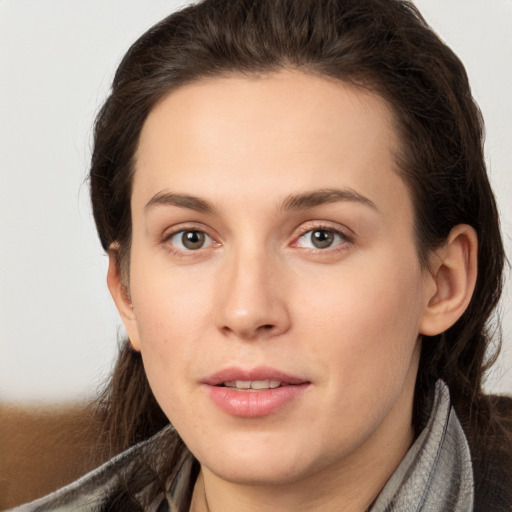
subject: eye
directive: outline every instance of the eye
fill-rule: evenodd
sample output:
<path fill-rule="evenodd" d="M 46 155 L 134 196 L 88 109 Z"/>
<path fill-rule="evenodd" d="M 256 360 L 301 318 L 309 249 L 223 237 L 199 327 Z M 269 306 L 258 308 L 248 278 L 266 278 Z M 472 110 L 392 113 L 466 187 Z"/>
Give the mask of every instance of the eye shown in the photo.
<path fill-rule="evenodd" d="M 319 249 L 325 249 L 337 246 L 347 241 L 345 237 L 340 233 L 334 230 L 328 229 L 314 229 L 306 232 L 297 240 L 297 247 Z"/>
<path fill-rule="evenodd" d="M 179 250 L 186 251 L 193 251 L 208 247 L 214 243 L 211 237 L 202 231 L 194 230 L 183 230 L 173 234 L 168 240 L 172 246 Z"/>

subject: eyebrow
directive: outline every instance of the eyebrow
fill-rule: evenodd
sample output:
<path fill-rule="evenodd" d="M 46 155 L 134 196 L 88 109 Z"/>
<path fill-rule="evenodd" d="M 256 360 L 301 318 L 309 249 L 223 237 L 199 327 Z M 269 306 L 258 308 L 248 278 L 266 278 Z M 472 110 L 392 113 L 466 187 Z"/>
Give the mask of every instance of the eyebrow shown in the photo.
<path fill-rule="evenodd" d="M 377 211 L 376 205 L 368 198 L 349 188 L 342 189 L 322 189 L 288 196 L 283 204 L 283 210 L 303 210 L 335 202 L 357 202 L 368 206 Z"/>
<path fill-rule="evenodd" d="M 154 195 L 145 206 L 146 213 L 157 206 L 174 206 L 189 209 L 203 213 L 213 213 L 215 210 L 211 204 L 204 200 L 194 196 L 163 191 Z"/>
<path fill-rule="evenodd" d="M 344 201 L 361 203 L 377 210 L 375 204 L 368 198 L 349 188 L 343 189 L 323 189 L 291 195 L 286 198 L 282 205 L 282 210 L 304 210 L 331 203 Z M 211 214 L 215 212 L 215 208 L 208 202 L 195 196 L 164 191 L 154 195 L 145 206 L 146 213 L 157 206 L 172 206 L 190 209 L 198 212 Z"/>

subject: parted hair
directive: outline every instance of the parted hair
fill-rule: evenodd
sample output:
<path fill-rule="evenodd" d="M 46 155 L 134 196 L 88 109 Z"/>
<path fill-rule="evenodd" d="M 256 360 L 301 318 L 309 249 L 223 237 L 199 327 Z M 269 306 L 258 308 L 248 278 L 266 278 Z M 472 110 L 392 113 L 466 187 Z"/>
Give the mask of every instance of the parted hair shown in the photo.
<path fill-rule="evenodd" d="M 486 435 L 498 436 L 509 431 L 505 417 L 482 392 L 482 382 L 499 349 L 499 328 L 492 316 L 501 293 L 504 256 L 497 209 L 486 171 L 483 149 L 484 131 L 481 114 L 473 98 L 464 66 L 454 52 L 435 34 L 412 3 L 404 0 L 205 0 L 180 10 L 151 28 L 132 45 L 119 66 L 108 97 L 96 119 L 90 177 L 91 198 L 98 234 L 105 250 L 118 247 L 118 263 L 127 285 L 131 234 L 130 200 L 134 171 L 134 158 L 144 120 L 158 101 L 173 90 L 193 81 L 231 74 L 249 75 L 271 73 L 287 68 L 337 80 L 377 94 L 389 104 L 394 115 L 394 125 L 402 145 L 396 160 L 396 170 L 408 187 L 414 203 L 416 244 L 420 262 L 426 267 L 430 252 L 443 244 L 453 226 L 463 223 L 473 226 L 478 235 L 478 277 L 472 300 L 462 317 L 448 331 L 434 337 L 424 337 L 415 395 L 414 427 L 420 429 L 435 380 L 442 378 L 448 385 L 455 408 L 466 431 L 474 458 L 478 459 Z M 140 355 L 131 350 L 128 341 L 123 342 L 113 375 L 99 402 L 109 448 L 113 454 L 153 434 L 169 422 L 154 398 L 146 378 Z"/>

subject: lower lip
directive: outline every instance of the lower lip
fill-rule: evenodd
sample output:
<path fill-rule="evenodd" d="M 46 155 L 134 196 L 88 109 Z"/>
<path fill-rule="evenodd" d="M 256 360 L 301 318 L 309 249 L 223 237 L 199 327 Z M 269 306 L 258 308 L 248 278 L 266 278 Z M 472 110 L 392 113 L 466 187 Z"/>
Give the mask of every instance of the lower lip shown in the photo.
<path fill-rule="evenodd" d="M 213 402 L 225 412 L 231 415 L 240 417 L 251 418 L 266 416 L 277 411 L 303 394 L 309 385 L 309 383 L 302 383 L 304 384 L 290 385 L 271 389 L 259 390 L 247 390 L 238 391 L 232 388 L 206 385 L 210 396 Z"/>

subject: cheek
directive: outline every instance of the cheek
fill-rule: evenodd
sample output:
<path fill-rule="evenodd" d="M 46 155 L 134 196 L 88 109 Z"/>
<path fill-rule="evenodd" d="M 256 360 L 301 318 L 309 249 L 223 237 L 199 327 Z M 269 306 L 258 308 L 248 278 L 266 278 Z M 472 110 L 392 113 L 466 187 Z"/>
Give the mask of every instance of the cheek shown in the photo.
<path fill-rule="evenodd" d="M 178 368 L 184 367 L 182 371 L 186 371 L 186 366 L 193 357 L 198 345 L 202 339 L 208 314 L 205 310 L 200 300 L 182 293 L 170 293 L 161 294 L 160 300 L 148 301 L 136 311 L 138 329 L 141 341 L 141 352 L 147 361 L 157 364 L 164 370 L 171 365 Z M 158 296 L 156 292 L 153 297 Z"/>
<path fill-rule="evenodd" d="M 363 256 L 344 267 L 340 266 L 338 275 L 326 276 L 323 285 L 309 283 L 310 292 L 301 303 L 302 314 L 308 318 L 310 334 L 317 335 L 318 341 L 310 344 L 316 358 L 330 369 L 334 364 L 340 368 L 340 372 L 326 371 L 326 374 L 333 375 L 345 385 L 355 385 L 363 380 L 372 383 L 372 387 L 379 388 L 381 382 L 403 381 L 409 368 L 418 336 L 423 302 L 422 273 L 415 253 L 398 257 L 391 251 L 384 251 L 370 262 Z M 312 293 L 311 289 L 319 291 Z"/>
<path fill-rule="evenodd" d="M 138 319 L 141 342 L 141 354 L 147 378 L 154 395 L 161 408 L 172 422 L 186 410 L 190 402 L 186 397 L 191 391 L 187 377 L 193 372 L 194 362 L 197 358 L 197 324 L 187 322 L 180 307 L 175 309 L 176 317 L 171 312 L 172 308 L 167 309 L 165 303 L 161 303 L 155 309 L 143 311 Z M 174 318 L 181 318 L 183 322 L 178 322 Z"/>
<path fill-rule="evenodd" d="M 209 314 L 207 305 L 211 304 L 210 295 L 212 284 L 207 271 L 192 272 L 189 267 L 170 267 L 167 254 L 163 251 L 156 256 L 149 251 L 134 248 L 132 259 L 132 272 L 130 286 L 142 346 L 164 353 L 171 344 L 186 350 L 191 341 L 198 337 Z"/>
<path fill-rule="evenodd" d="M 187 390 L 188 380 L 186 379 L 198 358 L 198 348 L 205 340 L 205 330 L 211 329 L 211 309 L 207 309 L 211 302 L 208 282 L 203 274 L 201 279 L 192 273 L 171 272 L 156 265 L 136 265 L 132 263 L 132 267 L 139 270 L 131 276 L 131 289 L 144 367 L 151 387 L 158 401 L 168 416 L 172 415 L 172 411 L 180 407 L 181 397 Z"/>
<path fill-rule="evenodd" d="M 308 346 L 310 356 L 321 369 L 323 394 L 314 417 L 319 429 L 326 409 L 330 411 L 332 421 L 322 426 L 329 431 L 325 437 L 335 439 L 348 433 L 367 432 L 381 423 L 403 392 L 414 387 L 419 352 L 417 340 L 422 301 L 422 273 L 415 263 L 415 259 L 404 258 L 403 264 L 396 265 L 396 259 L 392 255 L 387 262 L 380 259 L 381 264 L 355 266 L 336 278 L 336 284 L 326 285 L 322 293 L 315 297 L 311 295 L 302 304 L 303 312 L 308 314 L 309 327 L 305 324 L 303 329 L 308 329 L 310 336 L 303 340 Z M 340 433 L 340 425 L 344 425 L 344 431 Z"/>

